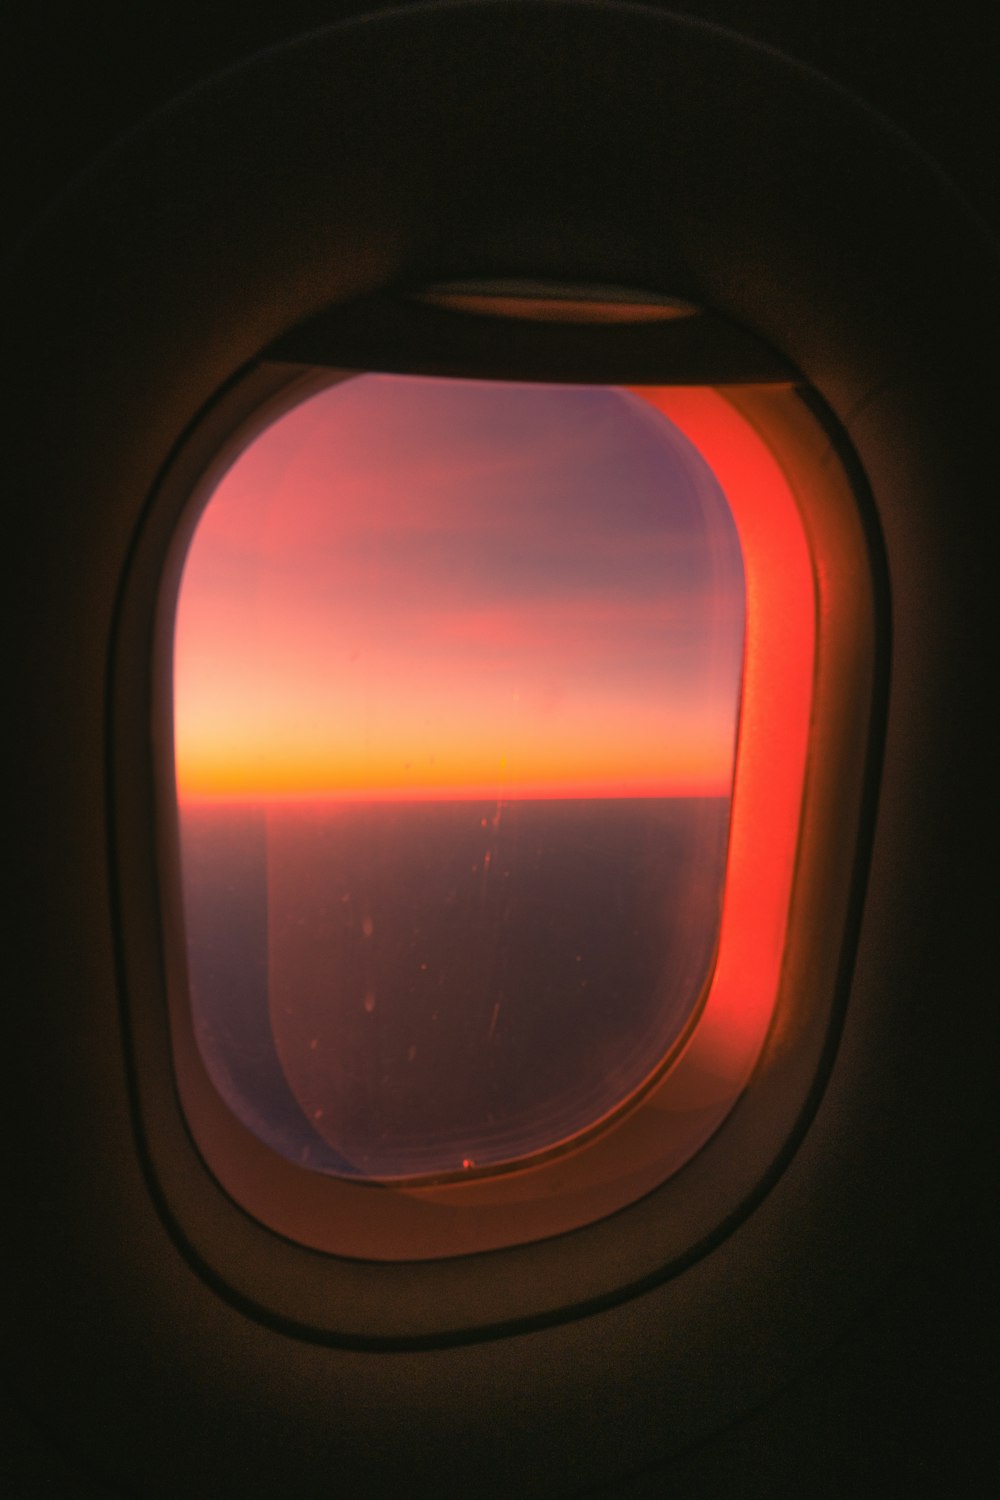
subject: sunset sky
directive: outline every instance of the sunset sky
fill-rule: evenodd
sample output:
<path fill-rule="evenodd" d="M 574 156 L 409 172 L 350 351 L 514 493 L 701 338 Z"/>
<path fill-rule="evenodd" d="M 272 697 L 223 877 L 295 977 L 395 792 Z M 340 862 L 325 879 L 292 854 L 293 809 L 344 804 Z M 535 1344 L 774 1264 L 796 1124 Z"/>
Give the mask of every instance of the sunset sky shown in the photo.
<path fill-rule="evenodd" d="M 178 784 L 181 798 L 626 796 L 726 792 L 731 774 L 743 644 L 743 571 L 735 528 L 718 485 L 689 442 L 636 394 L 611 389 L 520 385 L 372 375 L 328 387 L 273 423 L 246 447 L 214 491 L 191 543 L 180 590 L 175 637 L 175 732 Z"/>

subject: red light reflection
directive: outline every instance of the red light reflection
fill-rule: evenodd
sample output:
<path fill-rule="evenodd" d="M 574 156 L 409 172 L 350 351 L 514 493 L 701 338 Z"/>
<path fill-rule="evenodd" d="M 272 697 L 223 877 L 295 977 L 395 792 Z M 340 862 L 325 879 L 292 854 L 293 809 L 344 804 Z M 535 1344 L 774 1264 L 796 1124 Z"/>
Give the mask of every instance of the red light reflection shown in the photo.
<path fill-rule="evenodd" d="M 719 1082 L 747 1079 L 763 1043 L 775 1003 L 784 949 L 805 775 L 815 657 L 816 591 L 812 560 L 795 496 L 776 457 L 744 418 L 715 391 L 673 388 L 641 391 L 642 396 L 673 422 L 707 458 L 728 499 L 743 549 L 747 596 L 743 688 L 724 901 L 717 961 L 708 1003 L 677 1070 L 684 1091 L 694 1100 L 711 1100 Z M 672 1109 L 682 1095 L 675 1085 Z"/>

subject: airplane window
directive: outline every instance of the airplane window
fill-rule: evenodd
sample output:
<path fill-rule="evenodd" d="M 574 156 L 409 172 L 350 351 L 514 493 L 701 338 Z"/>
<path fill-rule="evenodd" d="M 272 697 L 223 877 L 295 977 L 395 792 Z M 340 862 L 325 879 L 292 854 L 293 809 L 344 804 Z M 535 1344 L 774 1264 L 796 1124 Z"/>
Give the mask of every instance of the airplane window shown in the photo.
<path fill-rule="evenodd" d="M 718 481 L 686 436 L 639 395 L 621 389 L 367 375 L 335 381 L 258 431 L 209 494 L 183 565 L 174 636 L 174 736 L 186 958 L 193 1031 L 211 1082 L 237 1119 L 284 1159 L 326 1175 L 367 1181 L 420 1180 L 494 1171 L 574 1142 L 639 1097 L 689 1035 L 707 993 L 719 936 L 743 664 L 745 584 L 738 532 Z"/>

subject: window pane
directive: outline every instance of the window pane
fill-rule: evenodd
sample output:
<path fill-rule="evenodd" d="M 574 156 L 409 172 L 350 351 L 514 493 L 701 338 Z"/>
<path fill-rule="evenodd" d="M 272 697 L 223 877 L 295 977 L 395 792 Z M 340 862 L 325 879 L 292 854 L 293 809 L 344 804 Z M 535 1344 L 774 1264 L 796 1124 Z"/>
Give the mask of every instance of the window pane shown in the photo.
<path fill-rule="evenodd" d="M 285 1158 L 321 1171 L 380 1180 L 498 1166 L 564 1143 L 623 1105 L 659 1067 L 696 1013 L 711 973 L 720 915 L 741 673 L 744 594 L 740 547 L 724 495 L 692 446 L 639 396 L 618 390 L 364 376 L 332 385 L 268 426 L 245 449 L 210 496 L 188 552 L 179 595 L 175 647 L 175 740 L 188 966 L 195 1033 L 213 1083 L 237 1117 Z"/>

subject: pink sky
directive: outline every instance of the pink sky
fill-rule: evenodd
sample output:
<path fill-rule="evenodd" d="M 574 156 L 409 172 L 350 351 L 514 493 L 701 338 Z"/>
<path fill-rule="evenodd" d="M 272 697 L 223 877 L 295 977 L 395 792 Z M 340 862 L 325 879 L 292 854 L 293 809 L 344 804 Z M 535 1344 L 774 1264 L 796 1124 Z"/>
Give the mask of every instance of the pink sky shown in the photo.
<path fill-rule="evenodd" d="M 175 642 L 175 714 L 178 784 L 184 797 L 638 795 L 725 791 L 730 781 L 742 657 L 743 571 L 735 529 L 718 485 L 688 441 L 638 396 L 617 390 L 366 376 L 328 387 L 267 427 L 240 455 L 217 486 L 194 534 L 180 587 Z"/>

